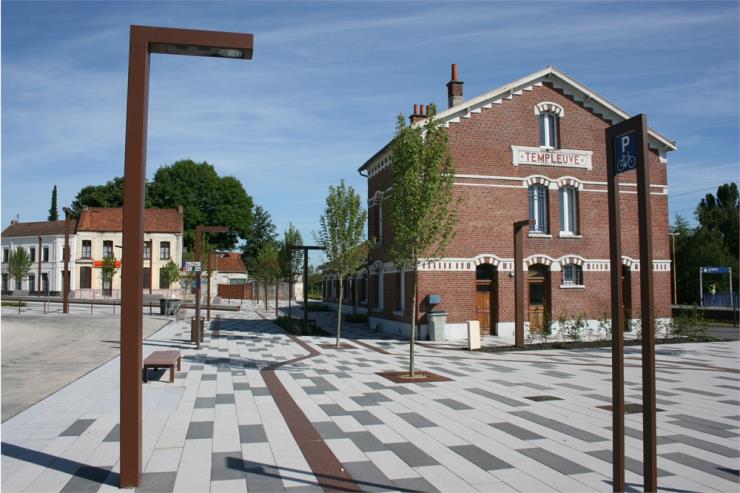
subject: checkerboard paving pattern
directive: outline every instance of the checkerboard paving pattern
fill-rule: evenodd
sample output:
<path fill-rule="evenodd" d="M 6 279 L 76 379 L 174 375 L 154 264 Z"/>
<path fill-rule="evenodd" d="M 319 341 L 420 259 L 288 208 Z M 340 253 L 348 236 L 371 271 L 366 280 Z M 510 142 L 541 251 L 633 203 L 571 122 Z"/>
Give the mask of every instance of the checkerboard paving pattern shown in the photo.
<path fill-rule="evenodd" d="M 343 332 L 352 348 L 338 350 L 322 348 L 332 337 L 300 337 L 320 354 L 275 369 L 280 382 L 360 489 L 366 491 L 611 491 L 611 411 L 611 362 L 609 349 L 563 350 L 491 354 L 430 347 L 417 347 L 417 367 L 453 379 L 449 381 L 397 385 L 375 373 L 403 369 L 408 365 L 408 342 L 379 337 L 361 326 L 348 326 Z M 308 352 L 251 305 L 240 311 L 214 321 L 200 350 L 181 342 L 190 335 L 185 323 L 173 322 L 145 342 L 145 353 L 174 346 L 182 351 L 182 369 L 170 385 L 164 371 L 144 387 L 144 473 L 139 491 L 321 491 L 320 483 L 297 442 L 260 372 L 271 364 L 305 356 Z M 657 350 L 659 487 L 669 491 L 737 491 L 740 485 L 740 342 L 659 346 Z M 117 358 L 3 424 L 2 491 L 116 491 L 119 466 L 118 385 L 119 362 Z M 627 483 L 632 490 L 642 489 L 641 413 L 626 414 Z M 640 403 L 640 348 L 626 348 L 626 402 Z"/>

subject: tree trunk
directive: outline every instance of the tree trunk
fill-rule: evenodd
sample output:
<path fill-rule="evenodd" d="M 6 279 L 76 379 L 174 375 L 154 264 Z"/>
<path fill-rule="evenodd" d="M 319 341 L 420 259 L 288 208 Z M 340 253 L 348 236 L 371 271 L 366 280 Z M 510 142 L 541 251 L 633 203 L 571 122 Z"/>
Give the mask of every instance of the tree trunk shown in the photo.
<path fill-rule="evenodd" d="M 275 291 L 275 309 L 276 319 L 279 315 L 279 288 L 280 282 L 279 278 L 276 282 Z"/>
<path fill-rule="evenodd" d="M 268 288 L 267 281 L 263 281 L 264 293 L 265 311 L 269 310 L 268 309 Z"/>
<path fill-rule="evenodd" d="M 340 276 L 339 287 L 338 310 L 337 316 L 336 337 L 336 349 L 340 348 L 340 334 L 341 328 L 342 308 L 343 284 Z"/>
<path fill-rule="evenodd" d="M 415 368 L 414 354 L 416 334 L 417 314 L 417 301 L 418 279 L 418 271 L 417 266 L 418 262 L 415 262 L 413 271 L 412 288 L 412 306 L 411 323 L 410 346 L 409 373 L 410 377 L 414 377 Z"/>

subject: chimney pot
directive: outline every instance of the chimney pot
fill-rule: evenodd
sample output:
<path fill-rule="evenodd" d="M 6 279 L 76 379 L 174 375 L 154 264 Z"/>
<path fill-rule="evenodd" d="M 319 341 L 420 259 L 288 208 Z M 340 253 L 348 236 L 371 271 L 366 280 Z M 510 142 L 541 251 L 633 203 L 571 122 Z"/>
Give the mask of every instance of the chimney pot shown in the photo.
<path fill-rule="evenodd" d="M 451 64 L 451 80 L 447 83 L 448 95 L 448 107 L 452 107 L 463 102 L 463 81 L 458 80 L 458 69 L 457 64 Z"/>
<path fill-rule="evenodd" d="M 184 210 L 182 205 L 178 205 L 177 208 L 178 213 L 183 214 L 183 212 Z"/>

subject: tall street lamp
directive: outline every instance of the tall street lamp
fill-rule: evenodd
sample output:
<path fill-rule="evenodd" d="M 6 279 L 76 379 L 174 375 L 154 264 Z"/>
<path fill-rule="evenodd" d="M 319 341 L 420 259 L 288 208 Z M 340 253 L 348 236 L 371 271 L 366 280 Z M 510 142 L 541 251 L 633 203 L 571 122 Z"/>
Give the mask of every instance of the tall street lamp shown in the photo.
<path fill-rule="evenodd" d="M 195 261 L 201 263 L 201 254 L 203 235 L 205 233 L 224 233 L 229 231 L 229 228 L 224 226 L 212 226 L 198 225 L 195 229 Z M 201 277 L 202 271 L 198 269 L 196 280 L 196 293 L 195 316 L 195 341 L 199 348 L 201 337 L 202 332 L 200 312 L 201 312 Z M 208 282 L 208 312 L 210 318 L 210 271 L 209 269 Z"/>
<path fill-rule="evenodd" d="M 123 215 L 123 265 L 141 266 L 143 262 L 144 218 L 144 187 L 146 172 L 146 157 L 149 66 L 151 53 L 217 57 L 241 59 L 252 59 L 253 35 L 248 34 L 138 26 L 131 25 L 130 30 L 130 42 L 125 151 Z M 120 417 L 121 421 L 120 460 L 120 487 L 136 487 L 140 484 L 142 464 L 142 383 L 143 272 L 141 268 L 122 269 L 121 354 Z"/>

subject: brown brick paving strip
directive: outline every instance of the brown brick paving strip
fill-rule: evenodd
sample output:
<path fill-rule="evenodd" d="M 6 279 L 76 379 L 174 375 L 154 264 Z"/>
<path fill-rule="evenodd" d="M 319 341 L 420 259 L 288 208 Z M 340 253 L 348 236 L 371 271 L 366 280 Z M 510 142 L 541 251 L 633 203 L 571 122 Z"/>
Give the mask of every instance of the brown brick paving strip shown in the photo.
<path fill-rule="evenodd" d="M 301 410 L 280 381 L 275 372 L 279 367 L 318 356 L 319 352 L 295 336 L 287 335 L 291 340 L 306 350 L 309 354 L 286 361 L 273 363 L 260 370 L 261 375 L 275 402 L 319 484 L 326 491 L 345 491 L 358 492 L 363 491 L 346 471 L 310 421 Z M 260 314 L 262 318 L 267 319 L 264 315 Z"/>

